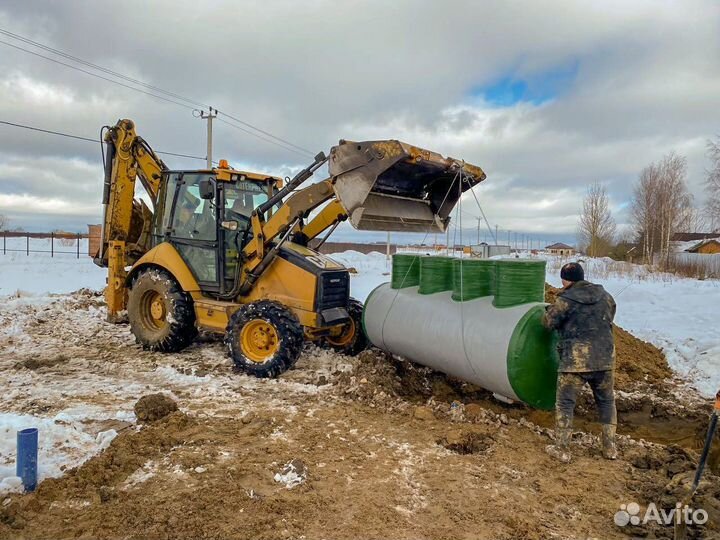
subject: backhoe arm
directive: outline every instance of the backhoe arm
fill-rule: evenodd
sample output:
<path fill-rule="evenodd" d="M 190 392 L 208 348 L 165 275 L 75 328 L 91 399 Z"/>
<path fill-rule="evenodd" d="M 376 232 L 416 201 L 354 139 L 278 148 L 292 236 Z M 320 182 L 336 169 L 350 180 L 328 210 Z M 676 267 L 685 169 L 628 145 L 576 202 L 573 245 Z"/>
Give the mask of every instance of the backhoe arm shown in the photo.
<path fill-rule="evenodd" d="M 102 241 L 95 263 L 108 269 L 107 287 L 105 293 L 109 321 L 117 320 L 121 311 L 126 309 L 127 293 L 125 282 L 126 273 L 125 267 L 131 265 L 149 249 L 149 234 L 153 213 L 143 201 L 135 198 L 135 182 L 138 177 L 155 207 L 160 187 L 162 173 L 167 167 L 145 141 L 136 135 L 134 124 L 131 120 L 124 119 L 108 129 L 104 139 L 106 144 L 104 188 L 103 193 L 103 212 Z"/>

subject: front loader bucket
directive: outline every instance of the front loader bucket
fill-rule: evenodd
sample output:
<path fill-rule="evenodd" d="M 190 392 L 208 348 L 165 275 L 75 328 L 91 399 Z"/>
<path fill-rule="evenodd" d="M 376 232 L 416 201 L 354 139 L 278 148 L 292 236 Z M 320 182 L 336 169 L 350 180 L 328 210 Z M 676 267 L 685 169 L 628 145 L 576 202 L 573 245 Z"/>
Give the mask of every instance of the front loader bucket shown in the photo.
<path fill-rule="evenodd" d="M 416 232 L 444 232 L 449 222 L 449 217 L 461 194 L 486 178 L 485 174 L 479 167 L 395 140 L 357 142 L 342 141 L 330 151 L 329 168 L 337 198 L 347 212 L 351 223 L 357 230 L 372 230 Z"/>

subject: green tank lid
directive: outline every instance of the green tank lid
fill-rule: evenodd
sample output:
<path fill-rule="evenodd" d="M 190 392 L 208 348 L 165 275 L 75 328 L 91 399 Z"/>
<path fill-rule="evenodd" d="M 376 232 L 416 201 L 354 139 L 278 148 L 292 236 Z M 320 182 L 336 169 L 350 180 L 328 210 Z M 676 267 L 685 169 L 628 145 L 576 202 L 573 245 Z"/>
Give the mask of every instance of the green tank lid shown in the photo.
<path fill-rule="evenodd" d="M 400 289 L 410 287 L 418 286 L 420 277 L 420 256 L 412 254 L 394 254 L 392 258 L 391 289 Z"/>
<path fill-rule="evenodd" d="M 452 290 L 452 268 L 453 258 L 440 256 L 426 256 L 420 258 L 420 276 L 418 293 L 423 294 L 431 294 L 439 292 Z"/>
<path fill-rule="evenodd" d="M 482 259 L 467 259 L 455 259 L 453 262 L 453 290 L 452 299 L 458 301 L 466 301 L 481 297 L 494 295 L 495 269 L 496 264 L 494 260 Z"/>
<path fill-rule="evenodd" d="M 496 261 L 495 284 L 495 296 L 493 304 L 497 307 L 508 307 L 531 302 L 544 302 L 545 269 L 546 261 L 534 259 L 501 259 Z"/>
<path fill-rule="evenodd" d="M 515 327 L 508 346 L 507 361 L 507 369 L 508 379 L 517 396 L 524 402 L 533 407 L 545 410 L 551 410 L 555 405 L 557 378 L 557 372 L 559 361 L 557 349 L 557 334 L 548 330 L 542 325 L 542 318 L 545 308 L 544 304 L 532 307 L 521 319 Z"/>

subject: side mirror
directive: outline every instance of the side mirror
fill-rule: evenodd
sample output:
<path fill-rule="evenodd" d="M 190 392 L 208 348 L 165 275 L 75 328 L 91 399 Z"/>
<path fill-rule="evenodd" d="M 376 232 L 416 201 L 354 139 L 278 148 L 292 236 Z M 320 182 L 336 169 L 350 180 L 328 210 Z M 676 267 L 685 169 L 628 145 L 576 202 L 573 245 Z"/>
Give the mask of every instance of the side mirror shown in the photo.
<path fill-rule="evenodd" d="M 210 180 L 201 180 L 199 184 L 199 191 L 201 199 L 208 200 L 213 199 L 215 195 L 214 190 L 214 186 Z"/>
<path fill-rule="evenodd" d="M 232 220 L 228 221 L 223 221 L 221 222 L 221 226 L 222 228 L 227 230 L 234 231 L 238 230 L 239 226 L 239 225 L 238 221 Z"/>

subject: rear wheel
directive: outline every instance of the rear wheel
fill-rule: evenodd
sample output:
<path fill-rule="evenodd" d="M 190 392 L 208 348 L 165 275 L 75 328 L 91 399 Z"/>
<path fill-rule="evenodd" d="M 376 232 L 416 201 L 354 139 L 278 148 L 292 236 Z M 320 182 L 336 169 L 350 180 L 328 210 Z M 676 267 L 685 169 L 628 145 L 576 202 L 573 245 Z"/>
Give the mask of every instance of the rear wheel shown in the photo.
<path fill-rule="evenodd" d="M 333 349 L 347 355 L 354 356 L 368 348 L 368 341 L 362 329 L 362 318 L 363 304 L 354 298 L 350 298 L 348 308 L 348 313 L 350 316 L 350 321 L 344 328 L 340 335 L 333 337 L 329 336 L 325 338 L 325 342 Z"/>
<path fill-rule="evenodd" d="M 226 342 L 231 356 L 237 369 L 248 374 L 263 378 L 276 377 L 294 365 L 300 355 L 304 339 L 303 328 L 293 313 L 281 305 L 270 301 L 260 301 L 241 306 L 232 316 L 227 327 Z"/>
<path fill-rule="evenodd" d="M 128 317 L 131 330 L 139 344 L 149 350 L 165 352 L 176 352 L 188 346 L 196 338 L 195 315 L 190 295 L 182 290 L 179 285 L 170 274 L 158 269 L 151 269 L 141 272 L 135 280 L 129 293 L 128 304 Z"/>

